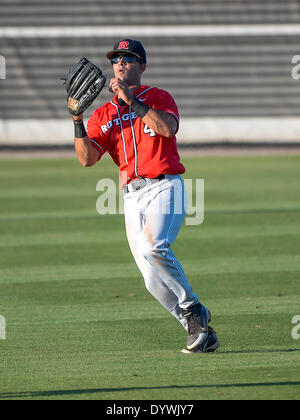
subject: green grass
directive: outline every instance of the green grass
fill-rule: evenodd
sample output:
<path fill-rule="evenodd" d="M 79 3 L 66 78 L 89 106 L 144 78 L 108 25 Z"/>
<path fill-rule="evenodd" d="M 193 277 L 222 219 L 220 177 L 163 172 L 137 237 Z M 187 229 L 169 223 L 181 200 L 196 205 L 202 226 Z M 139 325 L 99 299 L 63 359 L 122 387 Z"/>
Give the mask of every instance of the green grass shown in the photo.
<path fill-rule="evenodd" d="M 174 246 L 174 250 L 184 267 L 194 290 L 213 313 L 213 324 L 223 345 L 216 354 L 186 356 L 181 354 L 186 338 L 181 326 L 148 294 L 130 253 L 125 234 L 123 216 L 97 215 L 95 208 L 100 193 L 96 191 L 96 183 L 102 178 L 118 178 L 117 169 L 108 158 L 91 169 L 82 168 L 75 159 L 0 160 L 0 314 L 5 316 L 7 324 L 7 340 L 0 340 L 0 399 L 202 400 L 209 399 L 300 399 L 300 341 L 291 337 L 293 315 L 300 315 L 299 298 L 300 260 L 300 156 L 272 156 L 266 157 L 219 157 L 185 158 L 186 178 L 205 178 L 205 220 L 202 226 L 184 226 Z"/>

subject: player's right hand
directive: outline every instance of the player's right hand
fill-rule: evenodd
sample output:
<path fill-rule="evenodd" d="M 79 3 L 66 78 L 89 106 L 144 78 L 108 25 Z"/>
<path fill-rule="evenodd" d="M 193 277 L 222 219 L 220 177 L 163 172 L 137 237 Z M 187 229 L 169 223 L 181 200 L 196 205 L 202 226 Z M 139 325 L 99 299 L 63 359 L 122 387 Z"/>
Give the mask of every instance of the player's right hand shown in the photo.
<path fill-rule="evenodd" d="M 133 96 L 127 83 L 120 79 L 116 78 L 112 78 L 110 81 L 109 85 L 110 89 L 113 93 L 117 94 L 119 99 L 122 99 L 126 104 L 131 105 L 133 98 Z"/>

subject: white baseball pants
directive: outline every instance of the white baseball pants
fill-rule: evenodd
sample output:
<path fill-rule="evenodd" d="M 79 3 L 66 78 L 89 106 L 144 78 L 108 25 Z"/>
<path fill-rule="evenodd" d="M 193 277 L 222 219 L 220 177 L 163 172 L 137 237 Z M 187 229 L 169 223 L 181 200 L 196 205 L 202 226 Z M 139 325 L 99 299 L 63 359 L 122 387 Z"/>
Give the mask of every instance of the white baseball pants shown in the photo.
<path fill-rule="evenodd" d="M 170 247 L 175 240 L 181 228 L 185 218 L 186 198 L 186 193 L 181 176 L 177 175 L 166 175 L 165 179 L 153 184 L 149 183 L 143 189 L 125 194 L 124 199 L 124 207 L 126 231 L 131 251 L 144 279 L 146 287 L 151 294 L 187 329 L 186 319 L 182 315 L 182 310 L 187 308 L 199 302 L 198 298 L 193 292 L 182 267 Z"/>

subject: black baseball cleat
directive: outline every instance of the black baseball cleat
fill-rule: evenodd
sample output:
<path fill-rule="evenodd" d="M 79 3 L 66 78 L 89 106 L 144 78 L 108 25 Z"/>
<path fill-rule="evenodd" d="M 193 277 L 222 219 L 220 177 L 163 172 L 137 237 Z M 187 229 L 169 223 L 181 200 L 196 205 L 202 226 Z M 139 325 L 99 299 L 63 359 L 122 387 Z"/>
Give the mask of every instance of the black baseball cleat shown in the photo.
<path fill-rule="evenodd" d="M 209 310 L 203 305 L 199 303 L 187 309 L 182 311 L 182 315 L 187 319 L 188 326 L 187 349 L 193 351 L 199 346 L 204 343 L 208 336 L 208 324 L 210 321 L 211 315 Z"/>
<path fill-rule="evenodd" d="M 220 344 L 216 333 L 213 329 L 213 328 L 209 326 L 208 329 L 208 335 L 206 340 L 202 344 L 192 351 L 187 349 L 183 349 L 182 352 L 184 354 L 189 354 L 206 353 L 215 352 L 220 346 Z"/>

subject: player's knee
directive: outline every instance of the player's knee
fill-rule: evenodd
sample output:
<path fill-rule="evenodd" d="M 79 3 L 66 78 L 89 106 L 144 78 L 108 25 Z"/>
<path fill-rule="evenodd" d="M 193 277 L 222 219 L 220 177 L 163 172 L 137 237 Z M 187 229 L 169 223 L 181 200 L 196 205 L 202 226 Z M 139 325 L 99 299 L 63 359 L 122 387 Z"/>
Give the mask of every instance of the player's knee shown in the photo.
<path fill-rule="evenodd" d="M 153 253 L 153 249 L 149 248 L 147 248 L 147 249 L 143 251 L 143 256 L 147 261 L 151 260 Z"/>
<path fill-rule="evenodd" d="M 151 263 L 164 259 L 167 257 L 168 248 L 164 246 L 165 247 L 150 246 L 152 247 L 148 247 L 143 253 L 144 258 Z"/>

